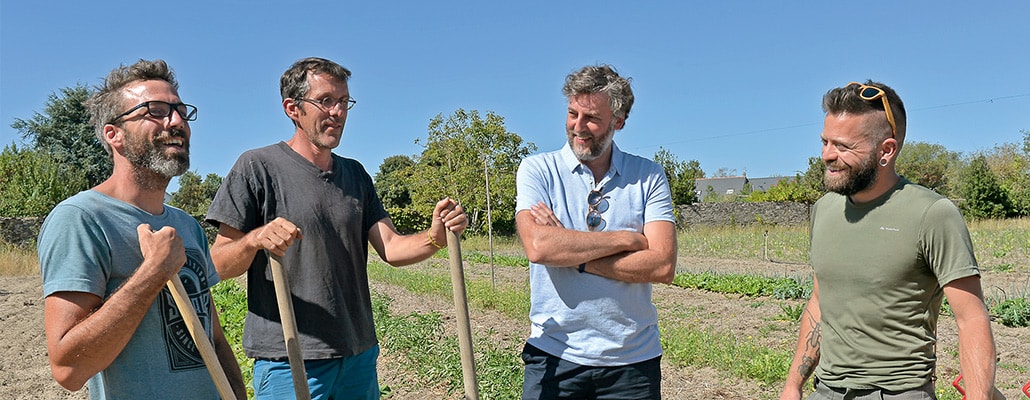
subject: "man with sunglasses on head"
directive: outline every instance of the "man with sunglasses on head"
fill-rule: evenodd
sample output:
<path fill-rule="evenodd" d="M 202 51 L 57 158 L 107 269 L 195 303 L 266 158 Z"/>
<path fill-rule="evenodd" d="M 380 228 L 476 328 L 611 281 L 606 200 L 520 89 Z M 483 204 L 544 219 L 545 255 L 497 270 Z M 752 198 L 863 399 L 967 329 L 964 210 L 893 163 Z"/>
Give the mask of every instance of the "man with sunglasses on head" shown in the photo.
<path fill-rule="evenodd" d="M 257 399 L 293 398 L 295 394 L 274 287 L 268 265 L 270 254 L 280 259 L 288 276 L 309 389 L 313 399 L 378 399 L 380 395 L 376 370 L 379 351 L 372 318 L 372 308 L 366 268 L 369 243 L 384 261 L 397 267 L 422 261 L 446 246 L 446 229 L 461 234 L 467 225 L 466 215 L 456 201 L 446 197 L 435 205 L 430 229 L 416 234 L 399 235 L 373 187 L 372 179 L 359 162 L 333 154 L 341 139 L 348 114 L 356 102 L 350 95 L 348 84 L 351 72 L 337 63 L 321 58 L 305 58 L 294 63 L 281 77 L 282 108 L 296 127 L 290 140 L 245 152 L 227 175 L 208 212 L 207 220 L 220 228 L 212 252 L 217 269 L 224 279 L 247 273 L 249 306 L 243 341 L 247 356 L 255 358 L 254 386 Z"/>
<path fill-rule="evenodd" d="M 173 72 L 163 60 L 142 61 L 114 69 L 85 103 L 100 144 L 113 158 L 113 172 L 107 180 L 92 189 L 78 193 L 57 205 L 45 219 L 37 245 L 43 281 L 47 346 L 53 376 L 65 388 L 78 391 L 88 380 L 89 396 L 94 399 L 219 399 L 219 394 L 166 284 L 175 274 L 180 277 L 206 333 L 213 342 L 218 359 L 238 399 L 247 398 L 239 366 L 223 334 L 209 288 L 220 280 L 209 255 L 207 236 L 194 218 L 181 210 L 163 204 L 165 190 L 172 177 L 185 173 L 189 166 L 190 122 L 196 118 L 196 107 L 181 102 Z"/>
<path fill-rule="evenodd" d="M 949 200 L 896 174 L 895 164 L 906 137 L 906 113 L 902 102 L 893 89 L 879 82 L 867 81 L 833 89 L 824 94 L 822 106 L 826 114 L 822 134 L 822 158 L 826 166 L 824 182 L 828 191 L 811 210 L 810 260 L 815 272 L 813 293 L 802 315 L 799 339 L 781 399 L 801 399 L 803 383 L 814 373 L 816 390 L 808 399 L 934 399 L 936 327 L 942 301 L 946 297 L 958 323 L 959 357 L 968 399 L 1001 398 L 994 387 L 995 349 L 988 313 L 984 303 L 977 264 L 966 225 L 957 207 Z"/>
<path fill-rule="evenodd" d="M 676 252 L 675 229 L 670 188 L 662 168 L 653 161 L 621 151 L 612 141 L 615 131 L 623 128 L 634 100 L 629 80 L 618 75 L 610 65 L 587 66 L 566 76 L 563 92 L 568 101 L 566 124 L 567 144 L 559 150 L 527 157 L 517 171 L 516 228 L 530 263 L 531 305 L 531 332 L 522 355 L 525 365 L 523 399 L 660 399 L 660 363 L 662 354 L 651 283 L 671 283 L 675 272 Z"/>

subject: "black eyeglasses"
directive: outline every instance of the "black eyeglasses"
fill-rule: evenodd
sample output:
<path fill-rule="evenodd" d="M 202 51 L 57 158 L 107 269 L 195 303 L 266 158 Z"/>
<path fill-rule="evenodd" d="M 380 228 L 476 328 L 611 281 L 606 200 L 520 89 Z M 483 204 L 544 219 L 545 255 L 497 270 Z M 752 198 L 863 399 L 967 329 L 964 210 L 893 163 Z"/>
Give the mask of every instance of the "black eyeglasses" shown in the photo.
<path fill-rule="evenodd" d="M 294 100 L 310 102 L 318 107 L 323 111 L 327 112 L 338 105 L 343 105 L 346 110 L 352 109 L 356 103 L 355 99 L 348 97 L 337 99 L 326 97 L 320 100 L 316 100 L 307 98 L 297 98 Z"/>
<path fill-rule="evenodd" d="M 851 82 L 847 86 L 857 85 L 859 97 L 864 100 L 869 101 L 881 100 L 886 114 L 887 119 L 892 129 L 892 138 L 896 138 L 897 129 L 891 108 L 885 92 L 883 89 L 873 86 L 863 84 L 856 82 Z"/>
<path fill-rule="evenodd" d="M 123 113 L 112 119 L 108 124 L 113 124 L 123 117 L 128 115 L 141 108 L 146 108 L 147 114 L 151 117 L 158 119 L 166 118 L 170 116 L 173 109 L 178 113 L 183 120 L 190 121 L 196 120 L 197 116 L 197 107 L 183 103 L 174 104 L 162 101 L 146 101 L 135 106 Z"/>
<path fill-rule="evenodd" d="M 588 195 L 587 199 L 589 207 L 589 210 L 586 216 L 586 221 L 589 231 L 597 231 L 604 230 L 606 223 L 601 214 L 606 211 L 608 207 L 607 196 L 603 196 L 603 187 L 596 190 L 592 190 Z"/>

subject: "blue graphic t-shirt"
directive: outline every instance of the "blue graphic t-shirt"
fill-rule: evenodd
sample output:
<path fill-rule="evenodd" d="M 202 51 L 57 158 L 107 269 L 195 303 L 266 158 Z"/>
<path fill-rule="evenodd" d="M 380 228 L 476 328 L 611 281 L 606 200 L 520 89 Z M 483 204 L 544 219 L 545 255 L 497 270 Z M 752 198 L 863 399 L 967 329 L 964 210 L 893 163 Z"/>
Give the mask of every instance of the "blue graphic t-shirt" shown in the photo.
<path fill-rule="evenodd" d="M 106 299 L 132 275 L 143 261 L 136 230 L 138 225 L 147 223 L 156 231 L 168 225 L 174 228 L 186 247 L 187 261 L 180 271 L 179 276 L 210 340 L 212 329 L 212 299 L 209 288 L 220 280 L 211 261 L 205 234 L 195 219 L 181 210 L 166 205 L 161 215 L 154 215 L 136 207 L 89 189 L 67 199 L 53 209 L 44 222 L 37 245 L 43 281 L 44 296 L 63 291 L 88 292 Z M 88 385 L 91 399 L 218 399 L 218 393 L 169 291 L 166 287 L 155 300 L 129 342 L 110 366 L 90 379 Z"/>

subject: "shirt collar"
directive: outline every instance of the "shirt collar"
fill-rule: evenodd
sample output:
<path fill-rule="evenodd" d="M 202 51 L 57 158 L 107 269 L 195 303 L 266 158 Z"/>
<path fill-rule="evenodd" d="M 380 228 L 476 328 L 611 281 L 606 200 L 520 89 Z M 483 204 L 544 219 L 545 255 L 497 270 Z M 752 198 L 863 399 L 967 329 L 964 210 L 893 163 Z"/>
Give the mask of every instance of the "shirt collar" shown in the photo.
<path fill-rule="evenodd" d="M 576 172 L 577 168 L 584 169 L 587 167 L 581 163 L 571 149 L 570 145 L 567 142 L 563 147 L 560 152 L 562 159 L 569 171 Z M 625 161 L 624 154 L 613 140 L 612 145 L 612 156 L 611 165 L 608 173 L 614 176 L 619 175 Z"/>

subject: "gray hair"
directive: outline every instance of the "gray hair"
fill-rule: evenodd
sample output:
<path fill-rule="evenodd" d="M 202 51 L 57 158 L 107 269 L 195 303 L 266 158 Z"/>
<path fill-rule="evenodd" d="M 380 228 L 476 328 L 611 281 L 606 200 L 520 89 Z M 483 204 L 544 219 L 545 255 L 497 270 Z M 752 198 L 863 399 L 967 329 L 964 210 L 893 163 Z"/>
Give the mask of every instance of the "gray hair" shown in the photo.
<path fill-rule="evenodd" d="M 584 94 L 605 93 L 609 98 L 609 105 L 615 117 L 627 119 L 634 101 L 629 79 L 621 77 L 612 66 L 602 64 L 594 66 L 587 66 L 567 76 L 562 92 L 570 100 L 575 96 Z"/>
<path fill-rule="evenodd" d="M 90 124 L 93 125 L 99 142 L 109 155 L 112 154 L 112 149 L 105 139 L 103 131 L 105 125 L 112 123 L 114 118 L 121 113 L 122 104 L 125 100 L 124 87 L 133 82 L 147 80 L 160 80 L 168 82 L 177 93 L 178 85 L 172 69 L 161 59 L 150 61 L 141 59 L 128 67 L 123 64 L 111 71 L 102 84 L 96 87 L 96 92 L 82 103 L 90 114 Z"/>
<path fill-rule="evenodd" d="M 862 99 L 853 83 L 842 87 L 831 89 L 823 96 L 822 109 L 826 114 L 843 114 L 860 115 L 875 112 L 884 112 L 881 100 L 870 101 Z M 903 102 L 894 90 L 885 84 L 867 79 L 864 85 L 876 87 L 884 91 L 892 112 L 897 131 L 895 139 L 899 142 L 899 149 L 905 138 L 907 117 Z M 866 132 L 870 138 L 878 141 L 890 137 L 891 127 L 885 118 L 879 132 Z"/>
<path fill-rule="evenodd" d="M 323 58 L 309 57 L 297 61 L 287 70 L 283 74 L 280 81 L 280 88 L 282 100 L 289 98 L 297 99 L 305 96 L 310 89 L 310 84 L 307 78 L 309 73 L 316 74 L 325 74 L 347 83 L 352 73 L 344 67 L 332 61 Z"/>

